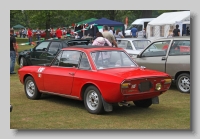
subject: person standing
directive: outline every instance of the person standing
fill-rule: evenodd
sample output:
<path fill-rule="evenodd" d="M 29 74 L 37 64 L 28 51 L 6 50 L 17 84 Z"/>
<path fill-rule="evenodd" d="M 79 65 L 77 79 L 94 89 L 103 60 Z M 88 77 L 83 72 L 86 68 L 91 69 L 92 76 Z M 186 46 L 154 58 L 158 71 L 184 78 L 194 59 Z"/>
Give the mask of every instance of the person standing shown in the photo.
<path fill-rule="evenodd" d="M 26 38 L 27 31 L 26 28 L 24 29 L 22 35 L 23 33 L 23 38 Z"/>
<path fill-rule="evenodd" d="M 143 33 L 143 37 L 146 38 L 146 29 L 145 27 L 142 31 Z"/>
<path fill-rule="evenodd" d="M 124 37 L 120 29 L 118 28 L 116 31 L 116 33 L 114 35 L 115 38 L 124 38 Z"/>
<path fill-rule="evenodd" d="M 167 37 L 173 37 L 173 32 L 171 28 L 169 31 L 169 33 Z"/>
<path fill-rule="evenodd" d="M 176 25 L 176 29 L 173 30 L 173 36 L 180 36 L 180 32 L 179 25 Z"/>
<path fill-rule="evenodd" d="M 135 38 L 137 37 L 138 33 L 137 27 L 136 29 L 134 26 L 131 30 L 132 37 Z"/>
<path fill-rule="evenodd" d="M 190 36 L 190 30 L 188 26 L 186 29 L 186 36 Z"/>
<path fill-rule="evenodd" d="M 10 74 L 16 74 L 16 72 L 14 72 L 15 63 L 16 57 L 17 55 L 18 57 L 18 52 L 16 44 L 16 38 L 14 36 L 14 30 L 12 29 L 10 29 Z"/>
<path fill-rule="evenodd" d="M 93 41 L 92 45 L 100 46 L 112 46 L 112 45 L 108 39 L 104 38 L 101 32 L 97 32 L 96 35 L 97 38 Z M 106 44 L 107 42 L 107 45 Z"/>
<path fill-rule="evenodd" d="M 28 34 L 29 44 L 30 46 L 32 43 L 32 38 L 33 34 L 32 33 L 32 29 L 30 27 L 28 30 L 27 36 Z"/>
<path fill-rule="evenodd" d="M 58 27 L 56 31 L 56 37 L 59 39 L 61 39 L 62 35 L 62 32 L 59 27 Z"/>
<path fill-rule="evenodd" d="M 40 42 L 41 32 L 42 31 L 38 28 L 37 28 L 36 32 L 36 36 L 39 43 Z"/>
<path fill-rule="evenodd" d="M 108 26 L 104 25 L 103 28 L 103 32 L 102 33 L 103 37 L 109 40 L 111 44 L 115 46 L 116 47 L 118 47 L 114 37 L 108 30 Z"/>

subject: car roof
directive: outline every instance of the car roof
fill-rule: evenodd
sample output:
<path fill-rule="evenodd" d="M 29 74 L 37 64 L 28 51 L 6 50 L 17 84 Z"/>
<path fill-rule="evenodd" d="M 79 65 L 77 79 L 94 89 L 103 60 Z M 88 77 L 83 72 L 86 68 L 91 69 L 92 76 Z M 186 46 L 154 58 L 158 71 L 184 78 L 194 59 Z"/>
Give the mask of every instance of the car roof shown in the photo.
<path fill-rule="evenodd" d="M 169 40 L 190 40 L 190 37 L 188 36 L 182 36 L 178 37 L 174 37 L 166 38 L 162 38 L 154 40 L 155 41 Z"/>
<path fill-rule="evenodd" d="M 115 39 L 126 40 L 147 40 L 149 39 L 143 38 L 117 38 Z"/>
<path fill-rule="evenodd" d="M 50 42 L 48 41 L 52 42 L 51 41 L 64 42 L 75 41 L 73 42 L 78 41 L 90 41 L 90 39 L 50 39 L 48 40 L 44 40 L 44 42 Z"/>
<path fill-rule="evenodd" d="M 108 46 L 103 46 L 89 45 L 79 45 L 77 46 L 72 46 L 61 49 L 64 50 L 82 50 L 86 51 L 101 50 L 123 50 L 124 52 L 124 49 L 123 48 L 119 48 Z"/>

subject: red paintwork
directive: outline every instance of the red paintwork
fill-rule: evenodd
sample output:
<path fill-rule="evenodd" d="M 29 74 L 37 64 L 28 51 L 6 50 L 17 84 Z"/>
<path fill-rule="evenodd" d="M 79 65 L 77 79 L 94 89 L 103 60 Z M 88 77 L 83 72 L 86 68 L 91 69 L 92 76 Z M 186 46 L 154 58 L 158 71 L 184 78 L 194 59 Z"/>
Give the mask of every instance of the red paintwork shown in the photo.
<path fill-rule="evenodd" d="M 114 103 L 124 101 L 124 100 L 128 101 L 139 100 L 148 98 L 152 98 L 158 96 L 164 92 L 168 90 L 171 84 L 164 85 L 164 82 L 162 82 L 163 87 L 159 92 L 154 89 L 157 82 L 161 83 L 161 80 L 166 79 L 172 79 L 168 74 L 161 72 L 147 69 L 143 69 L 139 67 L 121 68 L 114 68 L 102 70 L 97 70 L 94 64 L 90 55 L 90 51 L 101 50 L 105 48 L 94 48 L 90 49 L 76 48 L 64 48 L 67 49 L 73 50 L 77 49 L 85 52 L 88 56 L 92 69 L 93 70 L 82 70 L 75 68 L 69 68 L 50 66 L 45 68 L 41 74 L 41 77 L 38 77 L 38 69 L 44 66 L 26 66 L 18 70 L 20 80 L 23 85 L 25 79 L 24 79 L 27 74 L 31 75 L 34 79 L 36 83 L 38 88 L 41 92 L 43 91 L 66 95 L 69 97 L 76 97 L 76 99 L 82 100 L 81 90 L 82 90 L 84 85 L 88 84 L 92 84 L 97 87 L 100 91 L 102 96 L 106 102 L 110 103 Z M 148 92 L 140 92 L 137 87 L 133 88 L 132 91 L 125 94 L 122 93 L 131 90 L 129 89 L 124 89 L 124 91 L 121 91 L 121 86 L 120 86 L 123 81 L 129 82 L 132 84 L 136 84 L 136 87 L 141 81 L 145 81 L 147 79 L 152 82 L 153 86 Z M 104 49 L 120 50 L 125 51 L 121 48 L 106 48 Z M 74 76 L 69 74 L 71 72 L 75 73 Z"/>

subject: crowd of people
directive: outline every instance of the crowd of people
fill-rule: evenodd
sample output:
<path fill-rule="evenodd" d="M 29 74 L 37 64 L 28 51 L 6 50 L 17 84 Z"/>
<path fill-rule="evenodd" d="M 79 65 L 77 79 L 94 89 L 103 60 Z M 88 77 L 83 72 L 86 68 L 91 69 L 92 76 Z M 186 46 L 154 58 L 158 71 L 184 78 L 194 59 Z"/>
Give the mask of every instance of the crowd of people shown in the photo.
<path fill-rule="evenodd" d="M 33 36 L 35 36 L 37 40 L 37 41 L 41 41 L 40 40 L 42 37 L 45 38 L 46 34 L 45 30 L 40 30 L 42 29 L 38 28 L 35 30 L 34 30 L 31 28 L 26 28 L 22 29 L 19 29 L 19 31 L 13 33 L 15 34 L 12 34 L 16 37 L 19 36 L 21 38 L 28 38 L 30 46 L 32 44 L 32 40 Z M 71 34 L 71 31 L 68 27 L 67 29 L 65 28 L 58 27 L 57 29 L 51 28 L 49 29 L 50 33 L 50 37 L 53 38 L 58 37 L 56 38 L 61 39 L 62 37 L 62 36 L 66 35 Z"/>
<path fill-rule="evenodd" d="M 176 25 L 176 28 L 174 30 L 170 29 L 169 32 L 168 37 L 174 37 L 181 36 L 180 32 L 179 25 Z M 186 36 L 190 36 L 190 30 L 188 26 L 186 29 Z M 183 33 L 182 31 L 182 35 L 183 37 Z"/>

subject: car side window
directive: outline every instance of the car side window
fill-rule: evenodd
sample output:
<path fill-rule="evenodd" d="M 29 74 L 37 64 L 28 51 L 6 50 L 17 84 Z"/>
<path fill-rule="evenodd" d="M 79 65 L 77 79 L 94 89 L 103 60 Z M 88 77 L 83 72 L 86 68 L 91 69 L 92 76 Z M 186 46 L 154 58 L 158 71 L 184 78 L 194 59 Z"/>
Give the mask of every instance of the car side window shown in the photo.
<path fill-rule="evenodd" d="M 142 54 L 142 57 L 153 57 L 162 56 L 166 56 L 167 51 L 170 43 L 170 41 L 158 41 L 160 42 L 155 42 L 152 44 L 146 49 L 145 50 Z"/>
<path fill-rule="evenodd" d="M 51 42 L 50 47 L 49 46 L 48 52 L 54 55 L 62 48 L 62 46 L 60 42 Z"/>
<path fill-rule="evenodd" d="M 190 55 L 190 40 L 177 40 L 173 41 L 173 42 L 169 52 L 169 56 L 180 55 Z"/>
<path fill-rule="evenodd" d="M 117 40 L 117 43 L 118 47 L 126 49 L 127 47 L 128 41 L 126 40 Z"/>
<path fill-rule="evenodd" d="M 56 56 L 52 63 L 52 66 L 59 66 L 60 59 L 62 55 L 62 51 L 60 51 L 60 52 L 57 56 L 57 58 Z"/>
<path fill-rule="evenodd" d="M 34 50 L 37 51 L 43 51 L 47 50 L 47 48 L 50 42 L 42 42 L 37 46 L 36 46 Z"/>
<path fill-rule="evenodd" d="M 91 68 L 87 57 L 85 53 L 83 53 L 81 58 L 79 68 L 81 69 L 90 70 Z"/>
<path fill-rule="evenodd" d="M 126 49 L 133 50 L 130 40 L 129 42 L 128 40 Z"/>
<path fill-rule="evenodd" d="M 59 66 L 66 67 L 72 67 L 77 68 L 78 66 L 81 52 L 79 51 L 63 51 L 63 53 L 60 59 Z"/>

